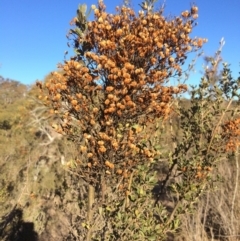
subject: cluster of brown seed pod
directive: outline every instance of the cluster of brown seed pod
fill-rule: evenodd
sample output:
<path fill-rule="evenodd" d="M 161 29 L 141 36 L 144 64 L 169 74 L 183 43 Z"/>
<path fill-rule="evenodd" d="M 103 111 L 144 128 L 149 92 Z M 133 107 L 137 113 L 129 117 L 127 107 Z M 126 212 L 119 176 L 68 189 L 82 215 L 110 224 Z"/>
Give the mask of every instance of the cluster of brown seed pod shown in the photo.
<path fill-rule="evenodd" d="M 51 79 L 44 86 L 49 91 L 45 99 L 52 105 L 54 113 L 58 113 L 62 119 L 62 123 L 56 128 L 59 132 L 75 136 L 76 125 L 82 132 L 81 148 L 81 154 L 86 156 L 87 160 L 85 167 L 91 169 L 105 168 L 108 172 L 116 168 L 116 174 L 125 173 L 126 167 L 121 163 L 122 158 L 134 161 L 130 163 L 124 161 L 131 167 L 137 166 L 139 160 L 153 159 L 155 154 L 151 147 L 142 149 L 138 145 L 140 132 L 132 131 L 131 126 L 125 127 L 122 131 L 117 130 L 119 123 L 124 125 L 136 123 L 145 123 L 160 117 L 166 117 L 171 111 L 170 104 L 173 96 L 187 90 L 186 85 L 182 84 L 175 86 L 167 86 L 168 79 L 173 76 L 182 74 L 182 65 L 186 58 L 187 53 L 201 48 L 206 39 L 196 38 L 192 39 L 189 35 L 192 31 L 198 11 L 197 7 L 193 6 L 190 12 L 186 11 L 180 16 L 169 20 L 163 17 L 161 12 L 150 13 L 141 11 L 137 14 L 130 8 L 124 6 L 117 9 L 117 14 L 107 14 L 103 1 L 99 1 L 98 7 L 94 10 L 95 20 L 88 22 L 86 33 L 76 36 L 75 40 L 81 48 L 82 53 L 80 58 L 67 61 L 60 66 L 62 73 L 54 72 Z M 88 46 L 85 50 L 82 46 Z"/>
<path fill-rule="evenodd" d="M 226 146 L 226 150 L 229 151 L 236 151 L 237 147 L 240 146 L 240 139 L 239 141 L 240 133 L 240 118 L 237 118 L 237 119 L 225 122 L 223 126 L 222 137 L 227 140 Z"/>

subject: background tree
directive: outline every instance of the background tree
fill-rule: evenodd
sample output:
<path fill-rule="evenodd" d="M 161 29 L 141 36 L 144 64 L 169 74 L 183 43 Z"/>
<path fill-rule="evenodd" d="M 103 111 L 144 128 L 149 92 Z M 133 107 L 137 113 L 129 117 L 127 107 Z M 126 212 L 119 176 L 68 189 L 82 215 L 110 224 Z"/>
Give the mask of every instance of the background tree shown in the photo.
<path fill-rule="evenodd" d="M 28 88 L 26 85 L 22 84 L 18 81 L 7 78 L 0 76 L 0 103 L 5 105 L 3 106 L 5 106 L 14 102 L 15 101 L 20 99 L 24 97 L 27 93 Z"/>
<path fill-rule="evenodd" d="M 223 74 L 219 72 L 221 61 L 222 63 L 222 59 L 221 55 L 222 49 L 225 43 L 224 39 L 222 38 L 220 42 L 220 47 L 214 56 L 205 56 L 204 58 L 204 62 L 205 68 L 204 66 L 205 71 L 204 74 L 207 79 L 207 81 L 211 83 L 212 87 L 213 86 L 221 79 L 221 74 Z"/>

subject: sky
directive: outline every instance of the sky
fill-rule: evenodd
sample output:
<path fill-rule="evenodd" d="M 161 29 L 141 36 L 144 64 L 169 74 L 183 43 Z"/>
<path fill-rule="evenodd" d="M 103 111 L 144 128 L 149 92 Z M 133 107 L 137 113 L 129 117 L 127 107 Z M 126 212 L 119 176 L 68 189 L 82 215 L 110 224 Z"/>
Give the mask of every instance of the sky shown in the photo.
<path fill-rule="evenodd" d="M 97 4 L 97 0 L 91 0 L 80 2 L 76 0 L 0 0 L 0 75 L 6 78 L 12 79 L 28 85 L 34 84 L 38 80 L 43 80 L 47 74 L 57 69 L 57 64 L 64 61 L 64 51 L 72 52 L 67 45 L 67 41 L 66 35 L 70 28 L 69 22 L 75 17 L 77 8 L 79 4 L 86 3 L 89 7 L 93 4 Z M 196 4 L 199 9 L 198 25 L 193 30 L 191 37 L 202 37 L 208 39 L 208 43 L 204 45 L 203 50 L 206 55 L 213 55 L 219 49 L 219 41 L 224 37 L 225 43 L 222 53 L 224 61 L 230 63 L 233 77 L 237 78 L 240 71 L 240 20 L 239 16 L 240 6 L 240 0 L 195 0 L 194 2 L 190 0 L 165 0 L 165 5 L 164 16 L 174 16 L 178 15 L 185 10 L 189 10 L 192 4 Z M 190 77 L 189 84 L 195 84 L 199 83 L 202 67 L 202 58 L 199 58 L 194 71 Z M 115 13 L 115 7 L 122 4 L 123 0 L 104 0 L 107 7 L 107 12 L 111 13 Z M 139 5 L 143 1 L 132 0 L 132 5 L 134 9 L 139 10 Z M 160 0 L 156 3 L 156 7 L 160 7 L 164 1 Z M 189 61 L 195 56 L 190 55 Z M 69 54 L 66 58 L 70 58 Z"/>

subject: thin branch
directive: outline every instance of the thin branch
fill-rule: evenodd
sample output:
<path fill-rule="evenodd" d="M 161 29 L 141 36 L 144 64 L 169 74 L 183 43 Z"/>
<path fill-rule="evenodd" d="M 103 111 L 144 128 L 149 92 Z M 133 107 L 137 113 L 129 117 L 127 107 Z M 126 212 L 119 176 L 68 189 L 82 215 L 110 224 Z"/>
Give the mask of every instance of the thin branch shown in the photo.
<path fill-rule="evenodd" d="M 234 157 L 235 157 L 236 170 L 235 185 L 233 197 L 231 207 L 231 225 L 232 229 L 234 226 L 233 222 L 234 218 L 234 210 L 235 202 L 237 194 L 238 189 L 239 177 L 239 160 L 238 156 L 239 158 L 239 152 L 238 154 L 239 148 L 237 147 Z"/>

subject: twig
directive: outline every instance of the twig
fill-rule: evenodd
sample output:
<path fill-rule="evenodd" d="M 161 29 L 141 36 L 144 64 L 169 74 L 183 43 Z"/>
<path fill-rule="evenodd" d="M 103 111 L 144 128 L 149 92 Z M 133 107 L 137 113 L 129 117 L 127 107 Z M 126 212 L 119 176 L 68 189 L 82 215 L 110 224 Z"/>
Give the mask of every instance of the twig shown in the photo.
<path fill-rule="evenodd" d="M 85 240 L 90 241 L 92 237 L 92 229 L 91 224 L 93 216 L 93 210 L 92 210 L 95 198 L 95 189 L 90 183 L 88 186 L 88 214 L 87 212 L 88 218 L 88 222 L 89 226 L 87 234 L 87 239 Z"/>
<path fill-rule="evenodd" d="M 234 154 L 235 158 L 236 168 L 236 176 L 234 192 L 231 206 L 231 225 L 232 229 L 234 227 L 233 223 L 234 215 L 234 210 L 235 202 L 237 194 L 238 189 L 239 175 L 239 170 L 238 155 L 239 155 L 238 150 L 238 146 L 235 152 L 235 156 Z"/>
<path fill-rule="evenodd" d="M 207 214 L 209 202 L 209 190 L 207 193 L 206 203 L 206 207 L 205 205 L 204 210 L 203 223 L 202 228 L 203 226 L 203 233 L 204 231 L 206 223 L 207 215 Z"/>
<path fill-rule="evenodd" d="M 23 194 L 31 195 L 30 194 L 28 188 L 29 181 L 28 178 L 30 163 L 30 158 L 29 158 L 27 166 L 26 175 L 26 179 L 23 189 L 22 187 L 21 195 L 20 193 L 19 197 L 17 201 L 17 204 L 20 204 L 20 200 L 21 200 Z M 26 188 L 27 190 L 25 193 Z"/>
<path fill-rule="evenodd" d="M 234 99 L 231 99 L 228 104 L 225 111 L 223 112 L 221 117 L 219 121 L 213 131 L 212 130 L 211 138 L 210 142 L 208 146 L 207 152 L 208 154 L 211 147 L 213 139 L 214 139 L 215 133 L 217 130 L 220 124 L 221 123 L 224 116 L 227 111 L 231 105 L 233 100 Z"/>
<path fill-rule="evenodd" d="M 133 171 L 130 176 L 128 187 L 128 191 L 132 190 L 131 189 L 132 182 L 133 178 L 134 171 Z M 129 205 L 129 199 L 127 194 L 124 202 L 124 207 L 123 205 L 124 209 L 128 207 Z"/>

